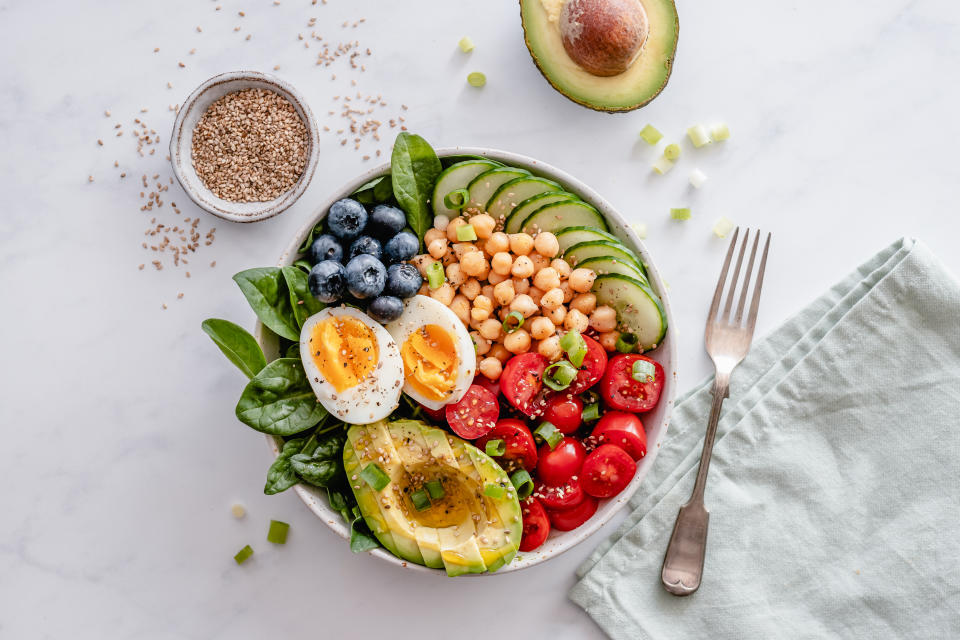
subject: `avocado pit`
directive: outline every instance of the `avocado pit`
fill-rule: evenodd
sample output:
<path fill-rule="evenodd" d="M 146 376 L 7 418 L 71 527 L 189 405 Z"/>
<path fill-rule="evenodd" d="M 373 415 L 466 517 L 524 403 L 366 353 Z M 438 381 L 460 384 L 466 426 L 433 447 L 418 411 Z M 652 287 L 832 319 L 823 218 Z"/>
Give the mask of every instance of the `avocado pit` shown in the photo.
<path fill-rule="evenodd" d="M 564 48 L 569 57 L 579 66 L 593 75 L 604 77 L 619 75 L 628 69 L 640 54 L 649 33 L 649 24 L 646 11 L 640 0 L 569 0 L 563 5 L 559 18 L 559 27 Z"/>

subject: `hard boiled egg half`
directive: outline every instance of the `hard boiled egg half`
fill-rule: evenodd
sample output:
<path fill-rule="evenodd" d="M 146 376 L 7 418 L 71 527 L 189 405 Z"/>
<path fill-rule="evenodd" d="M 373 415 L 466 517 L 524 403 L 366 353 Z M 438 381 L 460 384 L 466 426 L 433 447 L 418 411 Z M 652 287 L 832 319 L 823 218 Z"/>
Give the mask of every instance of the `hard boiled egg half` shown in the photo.
<path fill-rule="evenodd" d="M 318 400 L 335 418 L 350 424 L 369 424 L 385 418 L 397 408 L 403 384 L 403 365 L 397 344 L 384 327 L 359 310 L 344 306 L 326 308 L 308 318 L 303 325 L 300 338 L 300 352 L 303 366 Z"/>
<path fill-rule="evenodd" d="M 403 390 L 406 394 L 428 408 L 436 410 L 447 404 L 459 401 L 472 383 L 476 369 L 476 355 L 473 343 L 464 325 L 454 313 L 444 304 L 427 296 L 417 295 L 407 300 L 404 311 L 398 319 L 386 325 L 386 329 L 398 345 L 403 364 L 404 385 Z"/>

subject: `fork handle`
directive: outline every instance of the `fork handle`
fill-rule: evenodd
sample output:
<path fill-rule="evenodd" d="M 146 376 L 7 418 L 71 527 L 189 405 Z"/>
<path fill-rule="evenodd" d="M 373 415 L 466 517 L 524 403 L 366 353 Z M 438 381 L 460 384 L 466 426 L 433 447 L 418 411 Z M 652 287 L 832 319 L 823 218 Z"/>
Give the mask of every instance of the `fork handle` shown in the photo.
<path fill-rule="evenodd" d="M 729 396 L 729 388 L 730 374 L 717 372 L 712 387 L 712 404 L 698 470 L 693 491 L 689 502 L 695 502 L 703 503 L 703 496 L 721 410 L 724 399 Z"/>

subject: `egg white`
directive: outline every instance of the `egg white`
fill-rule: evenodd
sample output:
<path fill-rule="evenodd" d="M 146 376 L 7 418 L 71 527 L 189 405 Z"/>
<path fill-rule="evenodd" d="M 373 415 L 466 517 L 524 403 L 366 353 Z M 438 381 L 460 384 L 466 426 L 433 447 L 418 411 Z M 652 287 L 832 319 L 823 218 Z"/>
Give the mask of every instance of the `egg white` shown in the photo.
<path fill-rule="evenodd" d="M 397 344 L 384 327 L 362 312 L 351 307 L 328 307 L 309 317 L 304 323 L 300 337 L 300 354 L 305 371 L 318 401 L 337 419 L 350 424 L 369 424 L 385 418 L 398 407 L 403 383 L 403 364 Z M 311 351 L 310 338 L 315 325 L 329 318 L 349 316 L 358 320 L 371 329 L 378 346 L 379 360 L 370 373 L 355 386 L 340 392 L 326 380 L 315 363 Z"/>
<path fill-rule="evenodd" d="M 465 326 L 449 307 L 429 296 L 417 295 L 406 300 L 404 311 L 398 319 L 386 325 L 386 329 L 395 341 L 399 350 L 413 332 L 426 325 L 437 325 L 451 335 L 457 353 L 458 365 L 452 393 L 442 400 L 427 399 L 405 380 L 403 391 L 409 396 L 428 408 L 435 410 L 460 400 L 472 383 L 476 370 L 476 353 L 474 344 Z"/>

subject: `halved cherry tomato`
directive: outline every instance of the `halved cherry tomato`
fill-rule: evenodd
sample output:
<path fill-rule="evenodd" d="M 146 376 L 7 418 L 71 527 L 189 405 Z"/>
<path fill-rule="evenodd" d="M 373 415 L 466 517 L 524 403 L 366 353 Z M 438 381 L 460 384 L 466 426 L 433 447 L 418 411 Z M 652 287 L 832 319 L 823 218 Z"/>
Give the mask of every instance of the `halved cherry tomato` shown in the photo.
<path fill-rule="evenodd" d="M 547 513 L 551 525 L 556 529 L 560 531 L 567 531 L 572 530 L 582 525 L 595 514 L 598 506 L 598 500 L 592 496 L 586 495 L 583 501 L 571 508 L 562 510 L 548 510 Z"/>
<path fill-rule="evenodd" d="M 587 353 L 575 379 L 565 391 L 570 394 L 579 394 L 595 384 L 603 377 L 608 361 L 606 352 L 596 340 L 584 335 L 583 338 L 587 347 Z"/>
<path fill-rule="evenodd" d="M 583 501 L 585 494 L 580 485 L 579 481 L 571 478 L 565 484 L 554 487 L 537 482 L 535 489 L 534 494 L 542 503 L 547 509 L 565 509 L 574 507 Z"/>
<path fill-rule="evenodd" d="M 498 421 L 493 429 L 475 442 L 475 446 L 483 451 L 488 441 L 496 439 L 504 440 L 505 452 L 503 456 L 499 456 L 498 460 L 505 470 L 512 471 L 521 467 L 531 472 L 535 469 L 538 457 L 534 437 L 525 423 L 520 420 L 507 418 Z"/>
<path fill-rule="evenodd" d="M 520 551 L 526 552 L 531 551 L 541 546 L 547 539 L 550 529 L 550 524 L 546 511 L 539 501 L 531 496 L 521 502 L 522 520 L 522 536 L 519 547 Z"/>
<path fill-rule="evenodd" d="M 495 396 L 499 397 L 500 393 L 500 386 L 499 379 L 496 381 L 491 380 L 482 374 L 479 374 L 474 377 L 473 383 L 483 387 L 491 391 Z"/>
<path fill-rule="evenodd" d="M 484 435 L 493 429 L 499 416 L 499 405 L 495 395 L 486 388 L 473 384 L 468 389 L 465 395 L 456 403 L 446 406 L 445 415 L 450 428 L 460 437 L 471 440 Z"/>
<path fill-rule="evenodd" d="M 546 357 L 538 353 L 530 352 L 512 357 L 505 365 L 500 380 L 500 389 L 512 406 L 526 415 L 531 417 L 542 413 L 543 406 L 543 394 L 542 374 L 550 363 Z"/>
<path fill-rule="evenodd" d="M 608 406 L 616 410 L 636 413 L 649 411 L 655 407 L 659 399 L 664 383 L 664 369 L 659 363 L 645 356 L 637 354 L 618 354 L 611 359 L 604 374 L 600 387 L 601 396 Z M 652 363 L 655 369 L 655 375 L 651 381 L 637 381 L 632 376 L 633 363 L 642 360 Z"/>
<path fill-rule="evenodd" d="M 423 405 L 419 405 L 419 406 L 423 413 L 430 417 L 433 422 L 438 423 L 442 423 L 446 422 L 446 417 L 445 406 L 438 409 L 431 409 Z"/>
<path fill-rule="evenodd" d="M 599 498 L 609 498 L 621 492 L 630 482 L 634 476 L 636 469 L 636 464 L 627 452 L 616 446 L 609 444 L 605 444 L 600 446 L 587 456 L 580 474 L 579 479 L 585 492 L 590 495 Z"/>
<path fill-rule="evenodd" d="M 586 457 L 586 453 L 584 447 L 580 441 L 571 437 L 565 437 L 552 451 L 548 444 L 541 445 L 538 453 L 539 459 L 537 466 L 537 478 L 546 485 L 557 486 L 565 484 L 571 477 L 578 474 Z"/>
<path fill-rule="evenodd" d="M 551 395 L 547 398 L 543 418 L 556 426 L 559 431 L 566 435 L 573 433 L 578 429 L 582 422 L 583 402 L 580 398 L 566 391 L 562 391 Z"/>
<path fill-rule="evenodd" d="M 628 453 L 635 461 L 645 456 L 647 448 L 647 442 L 645 430 L 640 418 L 631 413 L 613 411 L 606 413 L 598 422 L 591 433 L 591 437 L 598 445 L 606 443 L 619 447 Z"/>

